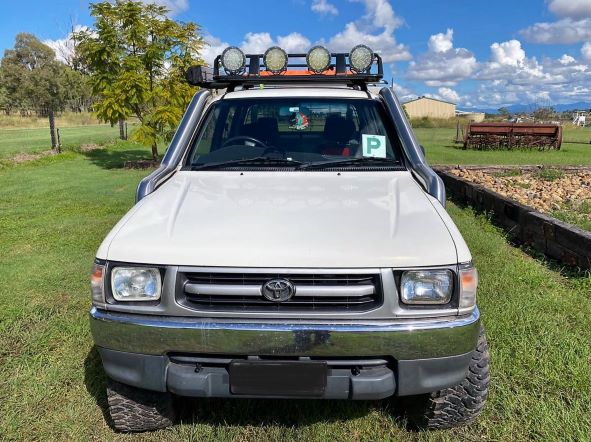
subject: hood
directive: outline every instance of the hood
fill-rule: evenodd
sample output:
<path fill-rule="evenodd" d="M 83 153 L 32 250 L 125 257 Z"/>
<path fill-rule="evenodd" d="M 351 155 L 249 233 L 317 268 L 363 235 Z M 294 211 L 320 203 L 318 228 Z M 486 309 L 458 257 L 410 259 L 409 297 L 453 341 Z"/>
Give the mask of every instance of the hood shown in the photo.
<path fill-rule="evenodd" d="M 123 262 L 214 267 L 319 268 L 363 268 L 429 266 L 453 264 L 457 262 L 456 249 L 449 231 L 431 202 L 408 172 L 222 172 L 179 172 L 156 191 L 139 202 L 113 230 L 99 250 L 99 258 Z"/>

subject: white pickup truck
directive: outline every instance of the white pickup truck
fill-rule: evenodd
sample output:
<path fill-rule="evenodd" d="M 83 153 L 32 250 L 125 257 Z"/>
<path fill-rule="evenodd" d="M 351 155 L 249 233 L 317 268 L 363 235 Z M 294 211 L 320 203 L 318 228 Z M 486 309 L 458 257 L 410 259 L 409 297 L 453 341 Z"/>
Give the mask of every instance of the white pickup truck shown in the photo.
<path fill-rule="evenodd" d="M 427 163 L 392 89 L 380 83 L 383 65 L 378 55 L 362 44 L 347 54 L 334 54 L 319 46 L 304 54 L 287 54 L 277 46 L 262 55 L 246 55 L 233 46 L 217 57 L 212 74 L 197 66 L 187 73 L 189 82 L 202 88 L 194 97 L 159 168 L 140 183 L 136 205 L 115 225 L 98 250 L 92 274 L 91 330 L 108 378 L 108 400 L 115 429 L 122 431 L 145 431 L 172 425 L 175 417 L 174 397 L 273 398 L 300 398 L 399 401 L 411 425 L 436 430 L 466 423 L 478 416 L 486 400 L 489 380 L 487 344 L 476 303 L 477 274 L 465 242 L 445 210 L 445 191 L 441 181 Z"/>

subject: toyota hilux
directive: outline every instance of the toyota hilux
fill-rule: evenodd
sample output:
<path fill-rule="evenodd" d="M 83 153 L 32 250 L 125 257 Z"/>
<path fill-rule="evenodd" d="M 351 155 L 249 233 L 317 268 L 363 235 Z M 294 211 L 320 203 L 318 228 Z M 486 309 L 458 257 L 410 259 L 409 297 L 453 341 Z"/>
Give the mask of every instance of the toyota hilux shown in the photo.
<path fill-rule="evenodd" d="M 318 45 L 305 54 L 289 54 L 276 46 L 261 54 L 247 55 L 232 46 L 217 57 L 211 71 L 197 65 L 186 74 L 191 85 L 199 86 L 158 169 L 139 183 L 136 203 L 105 238 L 96 255 L 91 278 L 92 297 L 91 330 L 106 373 L 109 411 L 117 431 L 146 431 L 165 427 L 175 422 L 177 397 L 254 399 L 258 398 L 356 400 L 392 400 L 401 405 L 410 425 L 434 430 L 469 423 L 479 415 L 486 401 L 489 379 L 489 360 L 487 344 L 476 303 L 477 275 L 468 246 L 445 209 L 445 190 L 441 180 L 429 166 L 392 88 L 384 83 L 381 56 L 362 44 L 347 53 L 332 53 Z"/>

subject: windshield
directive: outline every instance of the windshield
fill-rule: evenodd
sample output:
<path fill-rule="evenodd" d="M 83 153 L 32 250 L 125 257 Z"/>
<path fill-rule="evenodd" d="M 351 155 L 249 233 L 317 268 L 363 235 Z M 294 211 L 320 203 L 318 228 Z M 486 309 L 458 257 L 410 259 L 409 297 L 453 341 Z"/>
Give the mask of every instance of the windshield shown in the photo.
<path fill-rule="evenodd" d="M 399 165 L 399 151 L 397 138 L 392 136 L 393 129 L 385 124 L 384 111 L 378 101 L 367 99 L 259 98 L 255 99 L 234 99 L 220 100 L 212 106 L 191 149 L 186 166 L 193 169 L 210 169 L 223 166 L 287 167 L 335 163 L 346 164 L 350 167 L 368 167 L 368 163 Z"/>

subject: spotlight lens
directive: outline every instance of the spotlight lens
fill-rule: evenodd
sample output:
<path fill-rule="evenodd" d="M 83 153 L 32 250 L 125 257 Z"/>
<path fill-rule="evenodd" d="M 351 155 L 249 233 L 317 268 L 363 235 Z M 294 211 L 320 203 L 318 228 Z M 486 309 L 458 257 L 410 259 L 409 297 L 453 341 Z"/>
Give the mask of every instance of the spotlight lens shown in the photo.
<path fill-rule="evenodd" d="M 245 66 L 246 62 L 244 53 L 240 49 L 236 47 L 227 47 L 222 54 L 222 65 L 226 72 L 230 74 L 236 74 L 240 72 Z"/>
<path fill-rule="evenodd" d="M 331 55 L 329 51 L 325 48 L 321 46 L 315 46 L 308 52 L 307 57 L 307 63 L 310 70 L 316 73 L 322 73 L 330 67 L 331 59 Z"/>
<path fill-rule="evenodd" d="M 267 50 L 264 55 L 263 60 L 265 65 L 268 70 L 275 74 L 283 72 L 287 67 L 288 59 L 288 55 L 284 50 L 279 47 L 272 47 Z"/>
<path fill-rule="evenodd" d="M 350 60 L 350 66 L 352 70 L 358 73 L 366 71 L 370 69 L 373 62 L 373 51 L 368 47 L 364 45 L 358 45 L 352 49 L 349 56 Z"/>

